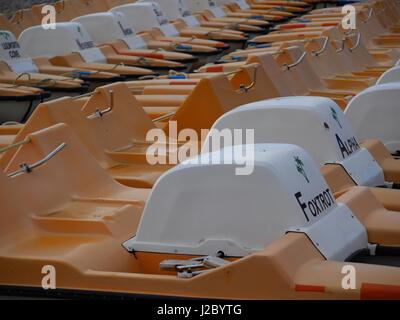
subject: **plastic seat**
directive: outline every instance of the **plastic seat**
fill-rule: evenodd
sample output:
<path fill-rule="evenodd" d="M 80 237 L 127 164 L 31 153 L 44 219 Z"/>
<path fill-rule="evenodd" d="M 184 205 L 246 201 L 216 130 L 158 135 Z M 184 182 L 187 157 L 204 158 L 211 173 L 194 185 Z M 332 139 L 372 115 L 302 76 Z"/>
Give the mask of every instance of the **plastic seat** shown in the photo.
<path fill-rule="evenodd" d="M 115 7 L 111 9 L 111 12 L 119 12 L 123 13 L 128 21 L 133 27 L 133 29 L 139 32 L 144 31 L 151 35 L 152 41 L 148 43 L 148 46 L 153 49 L 161 48 L 166 50 L 190 53 L 215 54 L 221 49 L 225 49 L 227 45 L 222 42 L 203 39 L 198 39 L 191 37 L 182 37 L 174 25 L 169 23 L 163 12 L 158 4 L 153 2 L 139 2 L 137 3 L 124 5 Z"/>
<path fill-rule="evenodd" d="M 112 47 L 118 54 L 141 57 L 150 58 L 157 62 L 159 61 L 154 59 L 162 59 L 174 61 L 193 61 L 194 57 L 184 53 L 155 50 L 150 50 L 144 38 L 136 33 L 129 25 L 124 15 L 119 12 L 102 12 L 79 17 L 74 19 L 73 22 L 79 23 L 85 28 L 96 45 L 104 44 L 112 46 Z M 165 66 L 173 68 L 181 65 L 177 63 L 169 62 L 164 62 Z M 103 32 L 99 32 L 99 27 L 105 28 Z"/>
<path fill-rule="evenodd" d="M 93 242 L 99 243 L 110 237 L 117 239 L 122 238 L 127 235 L 127 225 L 134 223 L 140 216 L 142 208 L 147 197 L 148 191 L 124 187 L 112 180 L 97 163 L 80 142 L 73 132 L 64 125 L 61 124 L 29 135 L 29 142 L 19 148 L 15 156 L 15 162 L 10 163 L 6 175 L 2 172 L 0 176 L 2 195 L 14 195 L 4 202 L 1 231 L 3 236 L 2 249 L 3 255 L 9 236 L 19 235 L 21 242 L 28 244 L 23 251 L 18 250 L 18 244 L 14 244 L 13 253 L 10 257 L 19 254 L 25 255 L 34 246 L 42 241 L 43 246 L 38 246 L 34 254 L 51 257 L 50 249 L 51 242 L 46 245 L 46 239 L 61 240 L 62 246 L 57 252 L 61 255 L 66 254 L 75 244 L 80 242 L 89 244 Z M 33 174 L 26 173 L 12 174 L 13 170 L 18 170 L 19 162 L 29 165 L 36 161 L 44 158 L 55 151 L 53 157 L 44 162 L 45 165 L 32 168 Z M 19 201 L 18 197 L 26 193 L 25 201 Z M 76 167 L 76 160 L 79 156 L 79 167 Z M 72 234 L 79 235 L 74 241 Z M 12 206 L 8 205 L 14 202 Z"/>
<path fill-rule="evenodd" d="M 398 102 L 400 83 L 393 82 L 370 87 L 360 93 L 352 99 L 345 111 L 346 116 L 352 126 L 357 137 L 362 140 L 369 139 L 379 139 L 392 154 L 397 154 L 400 149 L 400 138 L 397 131 L 399 113 Z"/>
<path fill-rule="evenodd" d="M 276 50 L 278 54 L 270 53 L 259 54 L 262 55 L 269 55 L 275 58 L 269 59 L 271 65 L 263 63 L 261 71 L 265 73 L 268 78 L 273 79 L 273 82 L 282 83 L 282 77 L 285 77 L 283 92 L 287 93 L 284 95 L 300 95 L 323 96 L 329 97 L 333 99 L 344 109 L 351 97 L 355 95 L 355 91 L 345 90 L 337 90 L 329 88 L 329 83 L 325 84 L 314 72 L 308 62 L 304 59 L 304 55 L 298 47 L 287 47 L 287 48 Z M 226 65 L 200 68 L 200 71 L 214 72 L 218 70 L 220 72 L 226 70 Z M 240 62 L 238 63 L 233 63 L 235 69 L 240 65 L 246 64 L 246 62 Z M 248 59 L 248 63 L 255 63 L 251 54 Z M 296 59 L 291 59 L 289 53 L 295 55 Z"/>
<path fill-rule="evenodd" d="M 39 70 L 33 60 L 27 56 L 12 33 L 3 30 L 2 33 L 4 40 L 1 41 L 0 56 L 0 70 L 2 71 L 0 75 L 0 82 L 14 84 L 18 84 L 35 85 L 46 89 L 58 91 L 64 90 L 64 93 L 81 93 L 85 92 L 82 80 L 74 79 L 67 77 L 43 74 L 39 73 Z M 22 76 L 26 75 L 25 78 Z"/>
<path fill-rule="evenodd" d="M 220 6 L 214 1 L 208 1 L 186 0 L 187 4 L 190 10 L 193 12 L 199 11 L 204 13 L 212 18 L 212 20 L 225 22 L 226 21 L 259 26 L 267 26 L 269 21 L 277 21 L 282 20 L 282 17 L 288 14 L 289 16 L 291 15 L 285 12 L 279 11 L 278 15 L 276 11 L 272 10 L 269 12 L 261 12 L 261 11 L 256 14 L 242 10 L 235 12 L 229 7 L 224 5 Z"/>
<path fill-rule="evenodd" d="M 396 49 L 399 44 L 396 33 L 392 33 L 386 28 L 390 28 L 390 20 L 388 12 L 395 12 L 394 8 L 397 8 L 389 1 L 387 2 L 377 2 L 369 4 L 367 3 L 359 6 L 357 17 L 358 24 L 357 27 L 357 32 L 362 35 L 359 41 L 369 49 L 373 53 L 378 54 L 386 49 Z M 309 26 L 318 26 L 322 27 L 331 23 L 336 23 L 339 27 L 342 15 L 340 12 L 336 14 L 314 15 L 313 14 L 304 16 L 307 22 L 299 25 L 292 24 L 292 26 L 297 28 L 300 27 L 302 31 L 310 30 Z M 384 9 L 377 7 L 379 4 L 384 5 Z"/>
<path fill-rule="evenodd" d="M 310 64 L 316 74 L 326 83 L 332 88 L 343 89 L 358 90 L 363 89 L 375 83 L 378 72 L 370 68 L 365 69 L 363 64 L 357 63 L 353 63 L 354 58 L 352 53 L 349 55 L 343 52 L 339 53 L 335 51 L 337 50 L 330 42 L 330 37 L 326 37 L 316 38 L 311 41 L 296 41 L 284 42 L 280 45 L 276 44 L 273 48 L 262 48 L 250 49 L 236 52 L 224 58 L 228 61 L 233 60 L 237 57 L 241 59 L 246 60 L 250 55 L 255 54 L 269 53 L 279 52 L 280 48 L 290 45 L 297 45 L 307 51 L 307 57 Z"/>
<path fill-rule="evenodd" d="M 75 131 L 99 162 L 121 183 L 138 187 L 151 187 L 159 176 L 172 165 L 149 165 L 146 161 L 146 150 L 153 143 L 145 142 L 148 130 L 156 128 L 155 123 L 169 135 L 171 123 L 175 122 L 177 132 L 183 129 L 190 128 L 196 131 L 201 137 L 201 130 L 210 128 L 216 119 L 227 111 L 241 104 L 268 98 L 269 92 L 265 90 L 265 83 L 261 73 L 256 73 L 256 78 L 252 75 L 255 66 L 250 66 L 245 70 L 238 72 L 239 78 L 231 80 L 232 85 L 226 76 L 222 75 L 202 79 L 191 92 L 175 112 L 170 112 L 161 120 L 154 119 L 154 124 L 149 116 L 145 114 L 126 86 L 122 84 L 111 85 L 96 89 L 96 94 L 86 101 L 81 99 L 65 98 L 42 104 L 33 114 L 23 129 L 16 135 L 15 142 L 25 138 L 28 133 L 56 123 L 66 123 Z M 95 114 L 96 110 L 109 108 L 110 100 L 110 91 L 113 91 L 113 107 L 112 112 L 96 120 L 87 119 L 88 116 Z M 252 87 L 245 91 L 239 89 L 235 90 L 235 85 L 240 87 L 239 81 L 253 82 Z M 11 151 L 3 155 L 0 163 L 4 167 L 10 160 L 12 156 Z M 114 136 L 117 132 L 113 129 L 118 123 L 119 133 L 126 137 L 122 140 Z M 159 96 L 160 101 L 174 96 Z M 151 99 L 151 95 L 143 95 L 136 98 L 147 97 Z M 208 103 L 204 104 L 202 99 L 207 99 Z M 112 145 L 105 145 L 107 140 Z M 133 122 L 133 118 L 137 123 L 137 127 Z M 117 152 L 112 150 L 126 150 Z M 127 125 L 125 130 L 123 123 Z M 175 152 L 173 147 L 171 153 Z"/>
<path fill-rule="evenodd" d="M 224 0 L 218 0 L 216 5 L 226 5 L 234 11 L 239 11 L 250 12 L 256 14 L 259 12 L 265 12 L 269 15 L 273 8 L 278 14 L 282 14 L 282 12 L 289 12 L 298 14 L 306 12 L 307 8 L 307 4 L 303 2 L 297 1 L 292 1 L 290 3 L 283 1 L 270 1 L 272 2 L 264 1 L 252 1 L 240 0 L 236 1 Z"/>
<path fill-rule="evenodd" d="M 261 32 L 263 27 L 268 27 L 270 22 L 256 19 L 251 19 L 252 14 L 236 14 L 225 8 L 225 10 L 221 8 L 216 6 L 214 2 L 191 0 L 185 0 L 186 4 L 191 12 L 197 17 L 199 13 L 201 15 L 209 22 L 205 23 L 201 23 L 205 26 L 213 27 L 217 27 L 221 25 L 221 23 L 228 24 L 230 28 L 234 28 L 246 32 Z M 276 17 L 272 19 L 280 20 L 280 17 Z"/>
<path fill-rule="evenodd" d="M 116 55 L 112 48 L 96 48 L 90 37 L 82 26 L 77 23 L 69 22 L 67 23 L 58 23 L 55 30 L 46 30 L 39 26 L 30 28 L 24 31 L 20 36 L 19 41 L 24 50 L 32 57 L 45 56 L 52 56 L 51 61 L 53 64 L 62 66 L 109 72 L 119 75 L 130 76 L 140 76 L 153 74 L 153 72 L 144 68 L 121 66 L 120 63 L 135 64 L 139 59 L 135 57 L 121 56 Z"/>
<path fill-rule="evenodd" d="M 230 15 L 236 16 L 239 15 L 260 18 L 271 19 L 275 21 L 276 17 L 278 17 L 282 20 L 290 18 L 295 17 L 296 14 L 305 12 L 305 10 L 299 7 L 287 5 L 285 6 L 270 5 L 266 4 L 256 6 L 249 4 L 244 0 L 240 1 L 220 0 L 216 1 L 216 5 L 222 8 L 226 8 L 232 13 L 228 13 L 228 17 Z"/>
<path fill-rule="evenodd" d="M 73 129 L 101 165 L 109 170 L 119 171 L 121 176 L 121 168 L 125 167 L 124 183 L 136 184 L 140 187 L 148 187 L 152 184 L 145 181 L 149 179 L 154 183 L 158 175 L 171 166 L 152 166 L 146 163 L 146 153 L 147 145 L 142 142 L 146 140 L 146 134 L 148 130 L 156 128 L 149 117 L 143 111 L 128 90 L 123 84 L 119 84 L 97 90 L 95 95 L 87 101 L 73 98 L 65 98 L 41 104 L 21 131 L 16 136 L 16 141 L 23 139 L 31 132 L 58 123 L 66 123 Z M 100 119 L 100 123 L 94 118 L 87 117 L 105 104 L 104 108 L 111 103 L 112 113 L 104 116 L 105 122 Z M 2 157 L 2 165 L 6 165 L 12 155 L 11 150 Z M 117 131 L 108 129 L 108 127 L 114 128 L 117 122 L 121 130 L 116 138 Z M 127 143 L 133 145 L 124 151 L 113 151 L 126 147 Z M 114 91 L 111 95 L 109 90 Z M 157 173 L 156 177 L 152 172 Z"/>
<path fill-rule="evenodd" d="M 376 83 L 377 85 L 381 84 L 385 84 L 395 82 L 399 82 L 400 80 L 400 67 L 398 66 L 396 66 L 392 68 L 383 73 Z"/>
<path fill-rule="evenodd" d="M 19 55 L 24 58 L 13 57 L 12 69 L 20 72 L 24 72 L 37 71 L 40 73 L 44 74 L 68 77 L 80 78 L 86 81 L 90 81 L 95 82 L 101 79 L 113 78 L 111 80 L 116 80 L 116 75 L 112 73 L 93 71 L 88 70 L 90 69 L 78 68 L 73 68 L 60 66 L 56 66 L 51 64 L 48 57 L 39 57 L 33 58 L 28 56 L 26 52 L 21 48 L 19 48 Z M 7 31 L 3 31 L 3 35 L 7 33 L 7 39 L 15 39 L 15 36 L 11 33 Z M 9 54 L 8 58 L 4 58 L 4 60 L 9 60 Z"/>
<path fill-rule="evenodd" d="M 192 15 L 189 9 L 185 4 L 184 1 L 176 0 L 159 0 L 153 1 L 159 4 L 169 22 L 172 22 L 183 36 L 194 36 L 198 38 L 217 40 L 230 43 L 233 42 L 238 42 L 242 43 L 246 41 L 246 37 L 245 34 L 239 31 L 218 28 L 202 27 L 201 22 L 198 18 Z M 146 2 L 147 0 L 143 1 L 141 0 L 138 2 Z"/>

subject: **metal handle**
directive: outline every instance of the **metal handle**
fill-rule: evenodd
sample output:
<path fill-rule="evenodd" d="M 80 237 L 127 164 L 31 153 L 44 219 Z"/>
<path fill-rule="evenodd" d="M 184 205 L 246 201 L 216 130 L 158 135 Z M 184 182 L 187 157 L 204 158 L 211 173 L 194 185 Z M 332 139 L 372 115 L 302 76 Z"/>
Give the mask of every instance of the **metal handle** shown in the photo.
<path fill-rule="evenodd" d="M 369 11 L 368 15 L 366 19 L 362 21 L 362 23 L 366 23 L 371 19 L 373 12 L 373 8 L 370 8 Z"/>
<path fill-rule="evenodd" d="M 257 79 L 257 72 L 259 65 L 258 65 L 254 67 L 254 70 L 252 82 L 247 86 L 243 84 L 240 84 L 239 89 L 236 91 L 241 94 L 243 93 L 246 93 L 255 86 Z M 244 69 L 240 70 L 243 71 L 244 71 Z"/>
<path fill-rule="evenodd" d="M 361 38 L 361 33 L 358 33 L 357 38 L 357 40 L 355 44 L 350 48 L 349 49 L 350 52 L 352 52 L 359 46 Z"/>
<path fill-rule="evenodd" d="M 154 123 L 160 122 L 166 119 L 170 118 L 175 115 L 176 112 L 172 112 L 167 114 L 154 119 L 151 121 Z"/>
<path fill-rule="evenodd" d="M 324 37 L 324 42 L 321 49 L 317 51 L 312 51 L 312 55 L 314 56 L 318 56 L 322 54 L 326 49 L 328 44 L 329 38 L 330 37 Z"/>
<path fill-rule="evenodd" d="M 334 40 L 337 42 L 341 42 L 341 44 L 340 49 L 339 47 L 336 51 L 336 53 L 340 53 L 344 50 L 345 46 L 345 42 L 346 38 L 344 38 L 340 40 Z"/>
<path fill-rule="evenodd" d="M 114 91 L 112 90 L 109 91 L 110 99 L 110 103 L 108 108 L 106 109 L 96 109 L 96 111 L 92 114 L 88 116 L 87 115 L 87 119 L 91 119 L 100 118 L 104 116 L 105 114 L 109 113 L 113 110 L 114 106 Z"/>
<path fill-rule="evenodd" d="M 27 84 L 28 83 L 32 82 L 31 81 L 31 74 L 27 72 L 23 72 L 22 74 L 21 72 L 13 82 L 13 85 L 17 85 L 17 81 L 23 77 L 23 76 L 27 76 L 28 80 Z"/>
<path fill-rule="evenodd" d="M 25 163 L 24 163 L 20 165 L 20 169 L 16 171 L 9 174 L 7 176 L 12 178 L 21 174 L 26 173 L 30 173 L 35 169 L 41 166 L 50 160 L 59 153 L 59 152 L 65 148 L 66 144 L 67 143 L 62 143 L 42 159 L 30 165 Z"/>
<path fill-rule="evenodd" d="M 303 52 L 303 53 L 299 58 L 298 60 L 291 64 L 286 64 L 286 62 L 283 66 L 284 70 L 289 70 L 294 67 L 295 67 L 301 63 L 304 59 L 307 54 L 307 52 Z"/>

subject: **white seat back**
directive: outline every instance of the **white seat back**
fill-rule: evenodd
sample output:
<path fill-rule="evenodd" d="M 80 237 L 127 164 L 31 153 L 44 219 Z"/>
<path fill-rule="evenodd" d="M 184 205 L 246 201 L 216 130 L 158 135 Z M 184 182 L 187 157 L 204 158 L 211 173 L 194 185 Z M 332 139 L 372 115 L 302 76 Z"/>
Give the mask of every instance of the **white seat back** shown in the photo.
<path fill-rule="evenodd" d="M 135 30 L 142 31 L 148 29 L 157 28 L 161 30 L 164 36 L 171 37 L 178 36 L 179 34 L 178 30 L 172 25 L 168 23 L 168 20 L 160 6 L 160 5 L 155 2 L 136 2 L 138 3 L 124 5 L 115 7 L 110 10 L 113 12 L 122 12 L 126 17 Z"/>
<path fill-rule="evenodd" d="M 128 21 L 133 27 L 135 30 L 140 31 L 157 27 L 168 22 L 159 5 L 153 2 L 138 2 L 136 3 L 123 5 L 112 8 L 110 11 L 115 12 L 119 12 L 123 13 Z"/>
<path fill-rule="evenodd" d="M 382 84 L 390 83 L 395 82 L 400 82 L 400 66 L 396 66 L 392 68 L 383 73 L 380 77 L 376 83 L 377 85 Z"/>
<path fill-rule="evenodd" d="M 20 36 L 19 41 L 24 50 L 32 57 L 43 56 L 51 56 L 64 55 L 73 52 L 78 52 L 87 63 L 104 63 L 108 60 L 106 58 L 99 49 L 95 47 L 94 43 L 85 29 L 81 24 L 74 22 L 66 22 L 64 23 L 57 23 L 55 29 L 43 29 L 42 26 L 37 26 L 31 27 L 23 31 Z"/>
<path fill-rule="evenodd" d="M 341 165 L 358 185 L 371 186 L 383 185 L 385 181 L 382 168 L 377 163 L 366 149 L 360 147 L 351 127 L 340 108 L 331 99 L 319 97 L 286 97 L 256 102 L 239 107 L 225 114 L 216 121 L 212 128 L 217 130 L 230 129 L 254 129 L 255 143 L 288 143 L 298 145 L 306 150 L 320 167 L 329 163 L 335 163 Z M 218 147 L 211 135 L 205 141 L 203 152 L 208 152 Z"/>
<path fill-rule="evenodd" d="M 130 26 L 124 14 L 120 12 L 105 12 L 101 13 L 96 13 L 83 16 L 74 19 L 73 22 L 78 22 L 86 29 L 90 36 L 96 44 L 100 44 L 114 41 L 118 39 L 124 41 L 130 49 L 142 49 L 147 48 L 145 41 L 139 36 L 137 36 L 135 31 L 132 26 Z"/>
<path fill-rule="evenodd" d="M 399 127 L 400 111 L 400 83 L 393 82 L 374 86 L 367 89 L 361 92 L 350 101 L 345 111 L 345 115 L 352 126 L 355 133 L 359 139 L 380 139 L 390 151 L 394 153 L 400 150 L 400 131 Z"/>
<path fill-rule="evenodd" d="M 21 47 L 14 35 L 10 32 L 5 30 L 0 30 L 0 60 L 4 62 L 9 66 L 12 71 L 20 73 L 34 73 L 39 72 L 35 64 L 31 58 L 24 52 Z"/>
<path fill-rule="evenodd" d="M 337 204 L 327 185 L 313 161 L 303 149 L 293 145 L 280 145 L 263 144 L 255 145 L 247 160 L 253 161 L 254 169 L 252 174 L 245 176 L 235 176 L 235 168 L 238 164 L 235 160 L 236 156 L 250 145 L 230 147 L 210 154 L 204 154 L 178 166 L 164 174 L 155 185 L 147 202 L 135 237 L 125 242 L 124 246 L 131 251 L 193 255 L 215 255 L 222 252 L 226 257 L 241 257 L 262 249 L 291 231 L 305 233 L 327 259 L 337 259 L 342 261 L 354 252 L 367 246 L 367 238 L 365 229 L 358 220 L 353 218 L 350 209 L 342 204 Z"/>

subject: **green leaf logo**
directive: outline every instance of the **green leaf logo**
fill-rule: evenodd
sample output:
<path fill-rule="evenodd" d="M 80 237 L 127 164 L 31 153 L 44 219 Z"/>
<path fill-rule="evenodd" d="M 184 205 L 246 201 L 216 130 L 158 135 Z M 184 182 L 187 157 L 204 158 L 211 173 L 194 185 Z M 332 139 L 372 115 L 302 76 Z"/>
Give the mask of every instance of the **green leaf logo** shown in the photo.
<path fill-rule="evenodd" d="M 331 108 L 331 113 L 333 118 L 338 124 L 341 129 L 342 127 L 340 121 L 338 119 L 338 115 L 335 109 L 331 107 L 330 110 Z"/>
<path fill-rule="evenodd" d="M 77 26 L 77 30 L 78 32 L 81 36 L 82 38 L 83 36 L 82 31 L 80 26 Z"/>
<path fill-rule="evenodd" d="M 306 179 L 307 183 L 310 183 L 310 181 L 304 169 L 304 164 L 302 160 L 297 156 L 293 158 L 296 164 L 296 168 L 299 173 Z"/>

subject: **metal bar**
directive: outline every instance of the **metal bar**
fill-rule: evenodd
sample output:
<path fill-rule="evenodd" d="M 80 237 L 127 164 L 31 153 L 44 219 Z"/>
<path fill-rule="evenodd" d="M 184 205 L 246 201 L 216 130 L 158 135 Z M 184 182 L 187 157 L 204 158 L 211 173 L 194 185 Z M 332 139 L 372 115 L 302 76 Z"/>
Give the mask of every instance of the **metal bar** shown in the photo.
<path fill-rule="evenodd" d="M 65 148 L 66 144 L 67 143 L 62 143 L 42 159 L 36 162 L 31 165 L 29 165 L 25 163 L 21 164 L 20 167 L 21 169 L 11 173 L 7 176 L 12 178 L 21 174 L 25 173 L 29 173 L 33 171 L 35 169 L 41 166 L 50 160 L 58 154 L 61 150 Z"/>
<path fill-rule="evenodd" d="M 173 112 L 169 113 L 165 115 L 159 117 L 152 120 L 154 124 L 155 123 L 160 122 L 166 119 L 170 118 L 175 115 L 176 112 Z"/>
<path fill-rule="evenodd" d="M 88 116 L 87 115 L 87 119 L 92 119 L 102 117 L 106 114 L 111 112 L 113 110 L 114 106 L 114 92 L 115 91 L 111 90 L 109 92 L 110 97 L 110 101 L 109 106 L 107 109 L 98 109 L 92 114 Z"/>
<path fill-rule="evenodd" d="M 321 49 L 317 51 L 313 51 L 312 54 L 314 56 L 318 56 L 322 54 L 326 49 L 328 44 L 329 38 L 330 37 L 324 37 L 324 42 Z"/>
<path fill-rule="evenodd" d="M 285 70 L 289 70 L 294 67 L 295 67 L 301 63 L 304 59 L 307 54 L 307 52 L 303 52 L 303 53 L 299 58 L 298 60 L 291 64 L 284 64 L 283 66 Z"/>
<path fill-rule="evenodd" d="M 352 52 L 359 46 L 361 38 L 361 33 L 358 33 L 357 38 L 357 40 L 355 44 L 350 48 L 349 49 L 350 52 Z"/>

